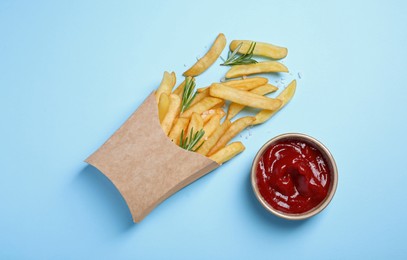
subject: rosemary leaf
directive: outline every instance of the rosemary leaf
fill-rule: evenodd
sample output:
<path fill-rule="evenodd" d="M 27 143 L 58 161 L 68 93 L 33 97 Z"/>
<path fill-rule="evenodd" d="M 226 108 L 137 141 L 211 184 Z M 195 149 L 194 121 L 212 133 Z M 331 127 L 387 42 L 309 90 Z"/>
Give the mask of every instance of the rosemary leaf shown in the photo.
<path fill-rule="evenodd" d="M 240 43 L 237 47 L 233 52 L 229 51 L 228 58 L 220 65 L 225 66 L 241 65 L 257 63 L 257 61 L 252 58 L 254 49 L 255 49 L 256 43 L 257 42 L 252 42 L 249 47 L 247 53 L 240 55 L 239 56 L 238 52 L 242 46 L 243 43 Z"/>
<path fill-rule="evenodd" d="M 179 146 L 184 149 L 188 151 L 195 151 L 200 148 L 200 147 L 203 143 L 198 146 L 198 147 L 194 149 L 194 146 L 201 140 L 205 133 L 206 132 L 202 129 L 198 131 L 195 133 L 193 133 L 193 128 L 191 128 L 191 130 L 189 134 L 189 138 L 188 135 L 184 140 L 184 130 L 181 131 L 180 145 Z"/>
<path fill-rule="evenodd" d="M 183 113 L 188 108 L 195 97 L 196 93 L 194 90 L 196 85 L 193 77 L 186 77 L 185 82 L 185 84 L 182 97 L 181 106 L 181 113 Z"/>

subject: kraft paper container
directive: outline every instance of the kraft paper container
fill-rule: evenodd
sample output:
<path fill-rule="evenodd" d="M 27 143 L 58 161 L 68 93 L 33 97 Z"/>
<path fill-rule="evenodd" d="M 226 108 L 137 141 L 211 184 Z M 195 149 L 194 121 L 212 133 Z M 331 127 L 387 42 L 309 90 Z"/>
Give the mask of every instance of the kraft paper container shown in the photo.
<path fill-rule="evenodd" d="M 197 153 L 187 151 L 172 143 L 162 130 L 159 121 L 157 104 L 153 92 L 115 133 L 95 152 L 87 158 L 86 162 L 100 170 L 117 188 L 125 200 L 130 210 L 134 222 L 139 222 L 160 203 L 179 190 L 218 167 L 217 163 Z"/>

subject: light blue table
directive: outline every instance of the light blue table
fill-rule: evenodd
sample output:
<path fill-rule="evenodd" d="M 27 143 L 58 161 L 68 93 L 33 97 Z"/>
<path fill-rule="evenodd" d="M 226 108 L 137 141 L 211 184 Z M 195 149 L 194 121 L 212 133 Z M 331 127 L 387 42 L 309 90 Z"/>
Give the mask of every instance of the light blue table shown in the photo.
<path fill-rule="evenodd" d="M 1 0 L 0 5 L 0 159 L 1 171 L 0 192 L 0 259 L 407 259 L 406 189 L 407 103 L 406 71 L 407 65 L 407 4 L 402 1 L 335 1 L 231 1 L 227 4 L 220 1 L 184 1 L 175 3 L 138 1 L 23 1 Z M 159 206 L 141 224 L 134 224 L 124 201 L 114 187 L 101 173 L 82 162 L 116 130 L 158 84 L 164 70 L 173 70 L 179 75 L 204 53 L 219 32 L 225 33 L 227 39 L 253 39 L 288 46 L 289 54 L 285 62 L 292 72 L 275 84 L 286 85 L 291 78 L 298 78 L 297 93 L 291 103 L 268 123 L 244 133 L 239 138 L 247 147 L 244 154 L 182 190 Z M 283 221 L 267 213 L 254 198 L 249 181 L 249 170 L 256 151 L 270 138 L 283 132 L 303 132 L 318 138 L 329 147 L 337 160 L 340 176 L 338 190 L 332 202 L 324 212 L 308 221 L 298 222 Z M 201 87 L 220 78 L 227 69 L 218 64 L 196 80 Z"/>

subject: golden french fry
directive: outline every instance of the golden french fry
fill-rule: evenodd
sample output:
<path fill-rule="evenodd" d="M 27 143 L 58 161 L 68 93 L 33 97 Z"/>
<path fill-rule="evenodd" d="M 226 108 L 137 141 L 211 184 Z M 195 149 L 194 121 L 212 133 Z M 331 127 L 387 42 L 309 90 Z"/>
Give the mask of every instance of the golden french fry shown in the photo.
<path fill-rule="evenodd" d="M 168 111 L 165 116 L 161 124 L 162 127 L 165 134 L 168 136 L 169 132 L 173 125 L 174 121 L 176 117 L 179 113 L 181 104 L 181 100 L 177 95 L 173 94 L 172 94 L 168 97 L 170 97 L 170 101 Z"/>
<path fill-rule="evenodd" d="M 230 144 L 221 149 L 217 152 L 210 156 L 209 158 L 213 160 L 219 164 L 221 164 L 229 160 L 235 156 L 243 151 L 244 151 L 245 147 L 244 146 L 241 142 L 234 142 Z"/>
<path fill-rule="evenodd" d="M 205 124 L 204 125 L 203 130 L 204 128 L 205 133 L 203 137 L 203 140 L 207 140 L 214 132 L 220 125 L 221 115 L 217 114 L 213 115 L 210 120 Z"/>
<path fill-rule="evenodd" d="M 295 92 L 296 88 L 296 80 L 293 80 L 277 97 L 277 99 L 281 100 L 282 102 L 281 106 L 278 108 L 274 110 L 263 110 L 258 113 L 255 117 L 256 119 L 253 123 L 253 125 L 256 125 L 262 123 L 266 121 L 270 118 L 289 102 L 292 98 Z"/>
<path fill-rule="evenodd" d="M 234 78 L 249 75 L 261 73 L 285 72 L 288 72 L 288 68 L 284 65 L 283 64 L 276 61 L 268 61 L 264 62 L 260 62 L 252 64 L 242 65 L 238 65 L 232 66 L 232 67 L 226 74 L 226 78 Z"/>
<path fill-rule="evenodd" d="M 221 83 L 224 85 L 236 88 L 241 90 L 245 90 L 248 91 L 260 86 L 264 85 L 268 83 L 268 79 L 263 77 L 253 77 L 251 78 L 241 79 L 235 80 L 231 80 Z M 206 88 L 201 88 L 197 89 L 198 93 L 206 91 L 209 87 L 204 87 Z"/>
<path fill-rule="evenodd" d="M 261 56 L 269 58 L 279 60 L 277 59 L 282 59 L 286 57 L 288 52 L 287 48 L 278 46 L 272 44 L 260 42 L 256 42 L 256 45 L 253 51 L 253 55 Z M 233 40 L 230 44 L 230 50 L 233 52 L 242 42 L 242 45 L 238 52 L 238 53 L 242 54 L 246 54 L 248 51 L 253 41 L 245 40 Z"/>
<path fill-rule="evenodd" d="M 218 141 L 224 134 L 228 129 L 230 127 L 231 123 L 229 120 L 225 120 L 220 127 L 216 129 L 214 133 L 207 139 L 197 151 L 199 153 L 204 156 L 207 155 L 210 150 Z"/>
<path fill-rule="evenodd" d="M 278 88 L 270 84 L 266 84 L 266 85 L 261 86 L 251 90 L 250 92 L 259 95 L 265 95 L 276 91 Z M 234 103 L 232 102 L 229 106 L 227 117 L 227 119 L 231 119 L 235 116 L 242 110 L 246 107 L 245 106 L 240 104 Z"/>
<path fill-rule="evenodd" d="M 214 109 L 223 109 L 223 107 L 225 104 L 225 100 L 222 99 L 222 101 L 211 108 Z"/>
<path fill-rule="evenodd" d="M 224 82 L 221 84 L 228 86 L 236 88 L 242 90 L 246 90 L 248 91 L 260 86 L 264 85 L 268 83 L 268 79 L 263 77 L 254 77 L 250 78 L 236 80 L 232 80 Z"/>
<path fill-rule="evenodd" d="M 195 112 L 199 114 L 203 113 L 205 111 L 210 109 L 223 102 L 223 100 L 218 98 L 212 97 L 205 97 L 204 99 L 187 109 L 184 113 L 181 114 L 181 118 L 182 117 L 188 118 L 189 117 Z"/>
<path fill-rule="evenodd" d="M 184 138 L 190 136 L 195 136 L 193 135 L 202 129 L 203 129 L 204 125 L 202 117 L 197 113 L 193 112 L 195 113 L 192 113 L 190 121 L 186 132 L 184 132 Z M 192 148 L 197 147 L 203 142 L 203 137 L 199 142 L 192 147 Z M 191 133 L 192 130 L 192 135 Z M 189 141 L 191 141 L 190 139 Z"/>
<path fill-rule="evenodd" d="M 201 116 L 203 120 L 205 125 L 216 113 L 216 110 L 214 109 L 210 109 L 206 111 L 204 111 L 201 115 Z"/>
<path fill-rule="evenodd" d="M 217 108 L 216 111 L 216 113 L 220 115 L 222 119 L 224 117 L 226 113 L 225 112 L 222 108 Z"/>
<path fill-rule="evenodd" d="M 189 69 L 182 74 L 185 76 L 197 76 L 204 72 L 207 69 L 218 59 L 226 45 L 226 39 L 224 35 L 225 34 L 220 33 L 215 40 L 213 44 L 207 53 L 200 59 Z"/>
<path fill-rule="evenodd" d="M 240 90 L 220 84 L 212 84 L 210 88 L 210 94 L 211 96 L 220 98 L 231 101 L 235 103 L 241 104 L 247 106 L 256 108 L 272 110 L 277 109 L 281 105 L 281 101 L 277 99 L 270 98 L 259 95 L 246 91 Z"/>
<path fill-rule="evenodd" d="M 204 134 L 202 138 L 198 143 L 196 146 L 196 147 L 200 147 L 200 145 L 210 137 L 213 133 L 220 125 L 221 116 L 218 114 L 214 114 L 208 122 L 204 124 L 203 128 L 204 132 Z"/>
<path fill-rule="evenodd" d="M 203 129 L 203 120 L 199 114 L 194 112 L 195 113 L 192 113 L 190 121 L 188 126 L 187 131 L 188 132 L 184 133 L 184 136 L 188 136 L 193 129 L 193 134 L 194 134 L 200 130 Z"/>
<path fill-rule="evenodd" d="M 210 87 L 206 87 L 202 88 L 198 88 L 197 90 L 197 93 L 199 93 L 207 91 L 209 88 Z"/>
<path fill-rule="evenodd" d="M 161 124 L 163 120 L 168 111 L 170 100 L 169 96 L 165 93 L 162 93 L 160 96 L 158 106 L 158 110 L 159 120 Z"/>
<path fill-rule="evenodd" d="M 174 72 L 170 73 L 166 71 L 165 71 L 161 82 L 160 85 L 156 91 L 155 95 L 156 95 L 157 104 L 159 101 L 159 99 L 162 93 L 166 93 L 169 96 L 171 93 L 172 89 L 174 86 L 176 82 L 176 77 Z"/>
<path fill-rule="evenodd" d="M 208 156 L 210 156 L 214 154 L 225 146 L 229 141 L 243 130 L 248 126 L 252 124 L 252 122 L 256 119 L 253 117 L 243 117 L 233 122 L 229 128 L 222 136 L 218 141 L 211 149 L 208 154 Z"/>
<path fill-rule="evenodd" d="M 257 87 L 257 88 L 251 90 L 250 92 L 259 95 L 265 95 L 271 93 L 272 93 L 278 90 L 279 89 L 275 86 L 271 84 L 265 84 L 265 85 Z"/>
<path fill-rule="evenodd" d="M 175 121 L 174 125 L 171 130 L 169 134 L 169 136 L 170 140 L 174 142 L 175 144 L 179 145 L 180 141 L 180 136 L 182 131 L 184 131 L 185 134 L 186 132 L 187 126 L 188 128 L 189 119 L 185 118 L 177 118 Z"/>
<path fill-rule="evenodd" d="M 202 119 L 203 117 L 204 123 L 205 125 L 213 116 L 217 115 L 221 116 L 220 117 L 221 120 L 225 115 L 225 113 L 223 109 L 219 107 L 215 109 L 212 109 L 205 111 L 201 114 Z"/>
<path fill-rule="evenodd" d="M 175 94 L 179 96 L 181 99 L 185 85 L 185 81 L 186 83 L 185 79 L 184 81 L 182 81 L 178 87 L 173 91 L 173 94 Z"/>
<path fill-rule="evenodd" d="M 198 92 L 195 96 L 190 105 L 190 107 L 191 107 L 197 103 L 204 99 L 204 98 L 209 96 L 209 89 L 206 89 L 206 90 L 202 92 Z"/>

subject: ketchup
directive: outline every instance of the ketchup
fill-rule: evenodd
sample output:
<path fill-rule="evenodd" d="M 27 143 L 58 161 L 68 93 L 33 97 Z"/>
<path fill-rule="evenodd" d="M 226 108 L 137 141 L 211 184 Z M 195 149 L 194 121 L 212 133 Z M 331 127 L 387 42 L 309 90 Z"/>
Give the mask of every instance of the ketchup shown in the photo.
<path fill-rule="evenodd" d="M 261 157 L 257 165 L 256 174 L 257 185 L 260 193 L 270 206 L 280 211 L 293 214 L 306 212 L 321 203 L 327 195 L 330 184 L 330 170 L 326 161 L 320 151 L 309 143 L 302 141 L 289 139 L 278 141 L 267 149 Z"/>

